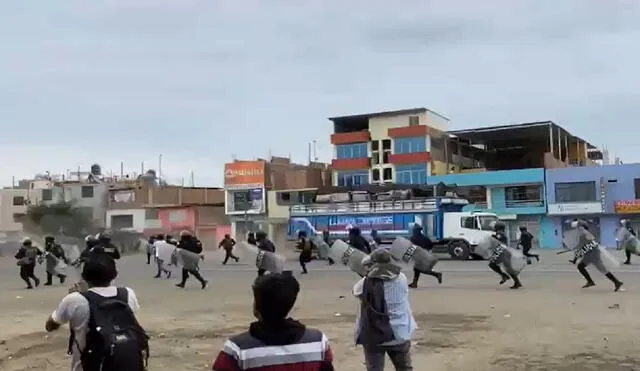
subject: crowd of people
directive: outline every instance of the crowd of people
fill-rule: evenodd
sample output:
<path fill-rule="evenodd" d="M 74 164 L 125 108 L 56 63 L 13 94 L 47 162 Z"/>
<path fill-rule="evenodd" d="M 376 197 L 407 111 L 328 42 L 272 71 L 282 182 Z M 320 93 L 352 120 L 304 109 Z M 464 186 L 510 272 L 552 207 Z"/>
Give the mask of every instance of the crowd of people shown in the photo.
<path fill-rule="evenodd" d="M 46 321 L 45 329 L 52 332 L 68 322 L 70 327 L 69 351 L 73 371 L 147 370 L 150 338 L 134 316 L 140 307 L 135 293 L 131 288 L 112 286 L 117 274 L 116 262 L 120 257 L 120 252 L 107 233 L 86 238 L 86 245 L 77 261 L 70 261 L 52 236 L 45 238 L 44 252 L 26 238 L 16 256 L 22 278 L 30 289 L 41 283 L 34 273 L 36 262 L 47 260 L 47 285 L 52 285 L 56 276 L 62 285 L 67 277 L 56 269 L 56 260 L 81 268 L 82 282 L 74 285 Z M 416 224 L 408 242 L 395 244 L 390 248 L 374 248 L 381 241 L 368 242 L 356 227 L 349 231 L 348 248 L 360 251 L 363 270 L 351 268 L 361 276 L 351 291 L 360 303 L 356 321 L 355 342 L 363 347 L 366 369 L 370 371 L 383 370 L 386 354 L 397 370 L 413 370 L 411 358 L 411 339 L 417 327 L 409 301 L 409 289 L 417 287 L 420 274 L 427 274 L 442 282 L 442 273 L 433 270 L 436 260 L 430 260 L 428 253 L 434 244 Z M 262 264 L 261 259 L 275 253 L 275 246 L 264 231 L 248 234 L 246 242 L 257 249 L 257 277 L 252 285 L 255 322 L 250 324 L 247 331 L 229 338 L 213 362 L 212 369 L 218 371 L 255 370 L 334 370 L 332 349 L 326 334 L 289 317 L 301 288 L 292 272 Z M 184 288 L 190 274 L 200 281 L 204 290 L 208 282 L 200 275 L 198 263 L 202 258 L 202 243 L 188 232 L 182 232 L 178 241 L 167 235 L 153 236 L 149 241 L 147 265 L 154 259 L 157 265 L 156 278 L 171 277 L 170 265 L 181 264 L 182 278 L 177 287 Z M 496 223 L 489 247 L 489 267 L 500 276 L 500 285 L 512 279 L 514 289 L 522 288 L 518 273 L 532 258 L 539 261 L 539 256 L 531 253 L 533 235 L 522 226 L 518 245 L 522 253 L 508 246 L 503 223 Z M 615 291 L 620 290 L 622 283 L 610 271 L 606 263 L 608 253 L 598 246 L 585 221 L 574 220 L 564 239 L 574 253 L 572 261 L 587 281 L 584 288 L 596 285 L 585 268 L 592 264 L 613 282 Z M 628 223 L 623 220 L 619 239 L 629 261 L 640 245 Z M 300 250 L 299 261 L 304 274 L 316 244 L 302 231 L 298 243 Z M 225 249 L 224 265 L 231 259 L 240 260 L 234 254 L 235 240 L 227 234 L 217 247 Z M 410 284 L 403 272 L 399 260 L 413 263 L 414 277 Z M 514 255 L 519 255 L 524 259 L 521 267 L 515 266 Z M 348 258 L 341 261 L 347 266 Z M 324 235 L 323 242 L 329 243 Z"/>

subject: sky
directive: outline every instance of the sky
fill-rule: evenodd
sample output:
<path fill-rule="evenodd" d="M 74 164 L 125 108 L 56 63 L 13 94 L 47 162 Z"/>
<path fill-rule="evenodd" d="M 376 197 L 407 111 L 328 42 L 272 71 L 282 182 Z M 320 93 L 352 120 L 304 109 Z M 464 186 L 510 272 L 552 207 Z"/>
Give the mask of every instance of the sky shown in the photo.
<path fill-rule="evenodd" d="M 301 162 L 307 161 L 309 141 L 316 140 L 319 160 L 331 159 L 329 136 L 333 127 L 326 117 L 424 106 L 451 118 L 451 130 L 551 120 L 596 145 L 605 145 L 625 162 L 639 162 L 640 72 L 640 1 L 630 0 L 572 0 L 330 1 L 211 0 L 0 1 L 0 186 L 45 170 L 56 174 L 97 163 L 118 175 L 122 162 L 126 173 L 157 167 L 162 153 L 162 174 L 170 181 L 191 183 L 191 170 L 197 186 L 222 186 L 224 163 L 231 160 L 284 155 Z"/>

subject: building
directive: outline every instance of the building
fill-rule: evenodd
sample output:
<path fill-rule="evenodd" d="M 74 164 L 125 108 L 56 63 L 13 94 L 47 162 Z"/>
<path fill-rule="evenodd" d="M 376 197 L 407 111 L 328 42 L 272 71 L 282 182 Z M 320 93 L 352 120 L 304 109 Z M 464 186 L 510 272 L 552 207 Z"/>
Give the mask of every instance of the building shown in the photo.
<path fill-rule="evenodd" d="M 436 185 L 441 182 L 450 186 L 455 186 L 455 191 L 458 195 L 467 199 L 471 204 L 465 209 L 470 210 L 481 210 L 493 212 L 506 224 L 509 239 L 513 241 L 517 238 L 519 227 L 524 225 L 536 238 L 533 244 L 543 247 L 551 247 L 544 244 L 544 231 L 541 227 L 547 210 L 544 197 L 545 181 L 545 169 L 539 168 L 526 169 L 476 172 L 478 173 L 462 173 L 439 176 L 432 176 L 427 179 L 429 185 Z"/>
<path fill-rule="evenodd" d="M 561 236 L 569 221 L 578 218 L 587 220 L 592 223 L 590 230 L 606 247 L 616 247 L 615 231 L 619 226 L 619 221 L 624 218 L 630 219 L 635 230 L 640 231 L 640 164 L 630 164 L 628 165 L 609 165 L 594 167 L 572 167 L 547 170 L 546 175 L 546 197 L 548 201 L 548 213 L 549 223 L 542 226 L 547 230 L 543 233 L 550 238 L 548 244 L 558 247 L 562 246 Z"/>
<path fill-rule="evenodd" d="M 28 191 L 27 189 L 11 188 L 7 188 L 3 189 L 0 189 L 0 233 L 5 234 L 8 238 L 13 237 L 18 238 L 24 228 L 19 221 L 22 216 L 26 215 L 27 209 Z"/>
<path fill-rule="evenodd" d="M 449 119 L 426 108 L 416 108 L 403 110 L 335 117 L 330 118 L 334 127 L 331 142 L 334 147 L 334 158 L 332 162 L 333 178 L 333 186 L 350 186 L 366 184 L 404 183 L 425 184 L 428 175 L 442 173 L 446 173 L 445 159 L 445 142 Z"/>
<path fill-rule="evenodd" d="M 300 194 L 297 190 L 315 189 L 331 183 L 331 173 L 327 164 L 312 162 L 306 165 L 292 163 L 289 159 L 280 157 L 272 157 L 269 161 L 262 159 L 251 161 L 236 161 L 225 164 L 225 198 L 226 214 L 229 218 L 231 223 L 231 232 L 236 238 L 240 238 L 250 231 L 265 230 L 275 242 L 285 241 L 289 215 L 287 200 L 297 200 Z M 273 212 L 269 211 L 270 206 L 274 207 Z"/>
<path fill-rule="evenodd" d="M 140 184 L 110 189 L 108 199 L 108 209 L 106 213 L 106 228 L 113 230 L 125 230 L 146 235 L 159 234 L 171 234 L 176 236 L 184 229 L 196 234 L 206 247 L 215 247 L 220 237 L 229 232 L 229 223 L 225 214 L 224 201 L 224 190 L 219 188 L 186 187 L 170 186 L 159 186 L 144 184 Z"/>

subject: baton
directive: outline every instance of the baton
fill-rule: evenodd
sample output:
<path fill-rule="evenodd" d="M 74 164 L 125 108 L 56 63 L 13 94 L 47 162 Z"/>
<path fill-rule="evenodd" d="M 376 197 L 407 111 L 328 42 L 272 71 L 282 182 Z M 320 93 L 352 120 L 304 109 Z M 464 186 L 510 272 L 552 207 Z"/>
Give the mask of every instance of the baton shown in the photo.
<path fill-rule="evenodd" d="M 555 253 L 558 255 L 564 254 L 569 252 L 573 252 L 575 250 L 568 249 L 570 250 L 565 250 Z"/>

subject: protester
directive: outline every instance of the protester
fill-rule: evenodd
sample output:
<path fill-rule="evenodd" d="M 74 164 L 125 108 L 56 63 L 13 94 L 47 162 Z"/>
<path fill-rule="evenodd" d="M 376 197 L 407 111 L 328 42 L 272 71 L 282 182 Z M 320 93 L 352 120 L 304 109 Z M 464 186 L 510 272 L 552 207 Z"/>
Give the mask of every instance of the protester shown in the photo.
<path fill-rule="evenodd" d="M 307 237 L 307 233 L 304 231 L 300 231 L 298 234 L 298 239 L 297 246 L 300 250 L 299 259 L 299 263 L 302 269 L 302 274 L 307 274 L 308 272 L 306 267 L 306 263 L 309 263 L 312 259 L 312 246 L 311 242 Z"/>
<path fill-rule="evenodd" d="M 147 265 L 151 265 L 151 259 L 152 255 L 155 255 L 154 248 L 154 244 L 156 240 L 156 236 L 150 236 L 148 240 L 146 246 L 147 261 Z"/>
<path fill-rule="evenodd" d="M 393 264 L 391 254 L 385 249 L 378 249 L 362 261 L 368 269 L 367 276 L 356 283 L 353 289 L 353 294 L 360 299 L 360 309 L 356 324 L 356 332 L 355 336 L 356 344 L 363 346 L 366 366 L 367 371 L 380 371 L 384 369 L 385 354 L 388 354 L 396 370 L 403 371 L 409 371 L 413 370 L 411 362 L 410 351 L 412 336 L 417 327 L 413 316 L 408 298 L 409 294 L 407 279 L 401 271 L 401 267 Z"/>
<path fill-rule="evenodd" d="M 68 351 L 71 355 L 71 371 L 92 371 L 96 370 L 113 371 L 120 370 L 143 371 L 149 351 L 146 334 L 135 319 L 135 314 L 140 308 L 133 289 L 115 287 L 110 284 L 117 276 L 115 261 L 106 254 L 91 254 L 83 265 L 82 277 L 89 287 L 86 291 L 72 292 L 64 297 L 47 321 L 45 327 L 48 332 L 56 330 L 64 324 L 69 323 L 71 334 Z M 103 349 L 113 349 L 108 355 Z M 113 342 L 116 338 L 118 342 L 116 346 Z M 103 336 L 104 332 L 110 336 Z"/>
<path fill-rule="evenodd" d="M 165 241 L 165 236 L 159 235 L 154 238 L 155 240 L 153 249 L 155 252 L 155 256 L 157 267 L 157 273 L 153 278 L 160 278 L 162 273 L 164 272 L 167 279 L 171 278 L 172 272 L 168 267 L 171 262 L 171 258 L 176 248 L 175 246 Z"/>
<path fill-rule="evenodd" d="M 35 276 L 36 259 L 43 254 L 41 250 L 33 244 L 31 239 L 25 238 L 22 243 L 22 245 L 14 257 L 18 260 L 17 264 L 20 268 L 20 277 L 27 285 L 26 289 L 33 289 L 33 286 L 30 280 L 33 280 L 35 287 L 39 286 L 40 282 L 39 278 Z"/>
<path fill-rule="evenodd" d="M 529 232 L 526 226 L 522 226 L 518 229 L 520 229 L 520 233 L 519 244 L 522 248 L 523 254 L 527 259 L 527 264 L 531 264 L 531 258 L 535 258 L 538 262 L 540 259 L 539 255 L 530 253 L 530 251 L 532 248 L 534 236 Z"/>
<path fill-rule="evenodd" d="M 219 244 L 219 248 L 224 248 L 225 254 L 224 262 L 221 264 L 226 265 L 226 264 L 230 258 L 235 260 L 237 263 L 239 260 L 239 258 L 233 254 L 233 249 L 236 244 L 236 242 L 229 234 L 225 234 L 224 238 Z"/>
<path fill-rule="evenodd" d="M 287 317 L 295 303 L 300 289 L 298 281 L 288 271 L 258 277 L 253 284 L 253 293 L 254 299 L 253 312 L 258 321 L 250 324 L 248 331 L 232 337 L 226 341 L 221 351 L 217 356 L 212 367 L 214 371 L 265 370 L 279 371 L 333 371 L 333 355 L 327 338 L 321 331 L 307 327 L 302 323 Z"/>

